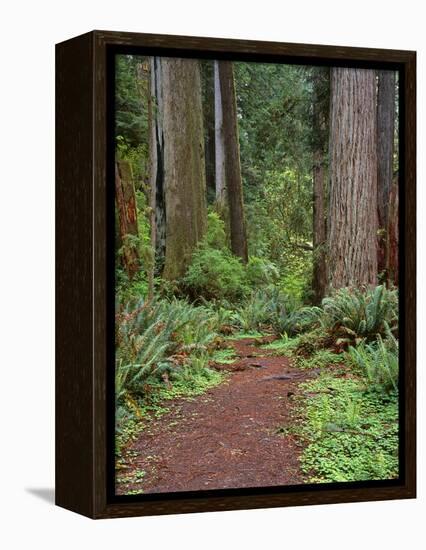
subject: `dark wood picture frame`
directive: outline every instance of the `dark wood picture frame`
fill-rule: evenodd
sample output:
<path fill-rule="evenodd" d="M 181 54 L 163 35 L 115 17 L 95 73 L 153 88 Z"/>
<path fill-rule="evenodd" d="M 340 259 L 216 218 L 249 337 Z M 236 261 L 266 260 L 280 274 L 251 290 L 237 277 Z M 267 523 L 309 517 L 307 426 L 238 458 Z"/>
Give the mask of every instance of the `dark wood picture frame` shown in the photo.
<path fill-rule="evenodd" d="M 94 31 L 56 45 L 56 504 L 92 518 L 100 518 L 276 507 L 282 506 L 412 498 L 416 495 L 416 375 L 415 368 L 416 328 L 416 52 L 357 48 L 99 31 Z M 112 52 L 130 52 L 149 51 L 156 55 L 261 60 L 307 64 L 326 64 L 398 69 L 400 73 L 401 140 L 400 213 L 401 304 L 400 308 L 401 366 L 400 399 L 400 478 L 391 482 L 346 483 L 282 488 L 201 492 L 197 494 L 170 494 L 114 498 L 109 489 L 113 473 L 108 455 L 113 440 L 109 426 L 111 411 L 110 403 L 114 390 L 113 377 L 108 376 L 114 315 L 107 298 L 112 256 L 107 245 L 111 236 L 108 220 L 108 202 L 107 183 L 111 99 L 108 95 L 108 64 Z"/>

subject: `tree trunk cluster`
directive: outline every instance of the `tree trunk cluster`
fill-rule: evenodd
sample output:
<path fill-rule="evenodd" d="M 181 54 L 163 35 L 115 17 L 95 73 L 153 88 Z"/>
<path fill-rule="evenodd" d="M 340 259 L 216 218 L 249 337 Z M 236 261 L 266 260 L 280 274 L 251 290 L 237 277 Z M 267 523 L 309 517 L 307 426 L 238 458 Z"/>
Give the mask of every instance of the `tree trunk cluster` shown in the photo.
<path fill-rule="evenodd" d="M 151 205 L 153 232 L 152 243 L 156 250 L 157 264 L 161 266 L 162 277 L 168 280 L 176 280 L 184 275 L 196 246 L 204 237 L 207 227 L 206 182 L 206 161 L 202 107 L 200 66 L 197 60 L 153 57 L 151 61 L 151 85 L 150 162 Z M 231 250 L 246 263 L 248 258 L 241 174 L 235 87 L 232 63 L 221 61 L 214 64 L 214 126 L 215 182 L 217 203 L 226 204 L 229 211 Z"/>
<path fill-rule="evenodd" d="M 395 72 L 339 67 L 316 72 L 312 78 L 313 240 L 313 282 L 314 302 L 319 303 L 328 290 L 344 287 L 377 285 L 379 273 L 388 284 L 398 283 L 398 183 L 393 177 L 394 136 L 395 132 Z M 148 96 L 151 246 L 155 250 L 157 271 L 167 280 L 177 280 L 185 274 L 193 253 L 207 231 L 206 179 L 214 182 L 216 202 L 219 212 L 226 212 L 229 222 L 231 251 L 245 263 L 249 261 L 240 156 L 237 106 L 233 63 L 229 61 L 215 61 L 210 74 L 209 113 L 203 108 L 200 66 L 198 60 L 151 57 Z M 129 236 L 138 237 L 137 216 L 134 186 L 129 163 L 119 160 L 116 164 L 116 199 L 121 241 L 124 246 L 123 260 L 130 278 L 139 270 L 138 250 Z M 153 291 L 154 271 L 153 267 L 149 274 L 150 296 Z M 207 119 L 210 126 L 209 139 L 205 140 L 204 123 Z M 206 143 L 209 149 L 210 160 L 206 165 Z"/>

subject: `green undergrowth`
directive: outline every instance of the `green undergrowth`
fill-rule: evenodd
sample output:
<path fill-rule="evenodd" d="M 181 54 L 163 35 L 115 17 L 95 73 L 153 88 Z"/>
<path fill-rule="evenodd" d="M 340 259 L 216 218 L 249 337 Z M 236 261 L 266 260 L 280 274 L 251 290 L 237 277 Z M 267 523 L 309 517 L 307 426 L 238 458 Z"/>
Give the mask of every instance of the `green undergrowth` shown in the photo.
<path fill-rule="evenodd" d="M 251 339 L 260 354 L 289 357 L 294 367 L 313 371 L 311 380 L 302 384 L 293 399 L 295 419 L 291 427 L 282 427 L 278 431 L 299 436 L 304 448 L 301 458 L 301 466 L 308 480 L 315 482 L 350 481 L 394 478 L 397 474 L 397 442 L 398 328 L 395 318 L 397 292 L 378 287 L 364 292 L 343 289 L 326 299 L 321 307 L 297 307 L 280 291 L 264 290 L 237 304 L 220 301 L 190 303 L 189 299 L 157 298 L 151 301 L 137 300 L 117 307 L 116 326 L 117 363 L 116 374 L 116 449 L 118 470 L 131 459 L 129 443 L 155 419 L 169 412 L 170 401 L 180 397 L 190 399 L 225 381 L 227 375 L 208 368 L 214 364 L 232 364 L 238 357 L 229 340 Z M 272 335 L 279 338 L 265 345 L 264 338 Z"/>
<path fill-rule="evenodd" d="M 296 350 L 300 337 L 298 336 L 290 338 L 285 335 L 283 337 L 261 346 L 261 349 L 271 352 L 274 355 L 281 355 L 290 356 Z"/>
<path fill-rule="evenodd" d="M 296 366 L 300 368 L 312 368 L 325 366 L 341 362 L 342 358 L 332 350 L 326 348 L 324 341 L 317 331 L 316 330 L 292 337 L 291 338 L 284 334 L 281 338 L 260 347 L 273 355 L 291 357 Z"/>
<path fill-rule="evenodd" d="M 384 338 L 378 332 L 375 340 L 369 340 L 370 336 L 355 338 L 336 338 L 334 327 L 320 326 L 291 338 L 284 334 L 280 339 L 261 347 L 277 355 L 288 355 L 296 368 L 315 371 L 316 377 L 299 385 L 299 390 L 293 399 L 292 423 L 278 429 L 278 433 L 295 436 L 304 448 L 300 457 L 301 468 L 307 482 L 321 483 L 392 479 L 398 477 L 398 342 L 388 325 L 384 321 Z"/>
<path fill-rule="evenodd" d="M 196 370 L 190 366 L 182 368 L 179 373 L 168 386 L 158 382 L 150 383 L 150 389 L 143 399 L 133 399 L 127 402 L 126 410 L 132 411 L 124 423 L 118 419 L 120 428 L 117 432 L 116 441 L 116 455 L 119 463 L 126 447 L 131 441 L 135 440 L 140 432 L 154 419 L 159 418 L 170 411 L 167 402 L 178 398 L 185 398 L 190 399 L 201 394 L 225 381 L 227 377 L 226 373 L 219 372 L 206 367 Z"/>
<path fill-rule="evenodd" d="M 234 334 L 225 337 L 224 339 L 227 340 L 239 340 L 252 338 L 253 339 L 258 339 L 262 338 L 267 335 L 266 334 L 258 331 L 251 331 L 247 332 L 238 332 Z"/>
<path fill-rule="evenodd" d="M 321 349 L 314 352 L 310 357 L 296 356 L 295 359 L 295 367 L 302 369 L 313 369 L 318 368 L 323 369 L 332 365 L 338 365 L 344 363 L 345 357 L 341 354 L 337 354 L 331 350 L 325 349 Z"/>
<path fill-rule="evenodd" d="M 184 367 L 178 378 L 174 382 L 170 388 L 166 388 L 162 386 L 158 389 L 156 396 L 168 400 L 174 399 L 180 397 L 193 397 L 201 394 L 223 382 L 226 377 L 224 374 L 212 369 L 206 367 L 197 371 L 195 371 L 189 367 Z"/>
<path fill-rule="evenodd" d="M 215 363 L 222 364 L 233 364 L 238 357 L 234 349 L 235 348 L 224 348 L 222 349 L 214 350 L 211 361 Z"/>
<path fill-rule="evenodd" d="M 336 377 L 326 372 L 315 379 L 301 384 L 302 394 L 296 398 L 297 416 L 293 429 L 280 430 L 285 433 L 291 431 L 307 445 L 301 455 L 301 466 L 309 482 L 317 483 L 392 479 L 398 477 L 398 397 L 396 392 L 387 393 L 366 389 L 365 379 L 356 376 Z"/>
<path fill-rule="evenodd" d="M 147 473 L 143 470 L 138 469 L 136 470 L 130 474 L 123 475 L 118 477 L 117 480 L 119 483 L 130 484 L 139 484 L 143 482 L 146 474 Z M 127 492 L 126 494 L 138 494 L 142 492 L 139 488 L 138 490 L 135 490 L 135 493 L 132 491 Z"/>

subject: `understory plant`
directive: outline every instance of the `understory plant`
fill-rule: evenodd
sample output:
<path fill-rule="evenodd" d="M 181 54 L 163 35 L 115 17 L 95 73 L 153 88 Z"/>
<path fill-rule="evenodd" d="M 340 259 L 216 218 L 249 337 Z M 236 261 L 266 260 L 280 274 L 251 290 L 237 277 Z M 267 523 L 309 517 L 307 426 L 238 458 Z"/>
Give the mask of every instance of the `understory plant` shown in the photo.
<path fill-rule="evenodd" d="M 258 330 L 262 328 L 271 330 L 277 334 L 295 335 L 311 328 L 317 323 L 317 313 L 315 308 L 301 307 L 300 303 L 292 297 L 287 295 L 278 288 L 273 286 L 253 292 L 248 299 L 242 302 L 233 315 L 235 325 L 245 331 Z"/>
<path fill-rule="evenodd" d="M 143 299 L 129 303 L 116 313 L 116 382 L 118 389 L 119 401 L 125 394 L 142 395 L 144 391 L 144 384 L 149 380 L 161 380 L 163 374 L 178 369 L 186 360 L 189 355 L 198 356 L 208 353 L 214 348 L 220 317 L 213 311 L 203 306 L 195 306 L 184 300 L 157 300 L 147 301 Z"/>
<path fill-rule="evenodd" d="M 249 289 L 246 279 L 245 269 L 240 259 L 232 255 L 230 251 L 226 249 L 220 249 L 211 248 L 204 243 L 201 243 L 193 255 L 191 263 L 182 281 L 183 288 L 188 295 L 192 297 L 203 296 L 206 300 L 219 299 L 225 299 L 233 301 L 238 301 L 248 293 Z"/>
<path fill-rule="evenodd" d="M 181 395 L 192 395 L 220 382 L 222 378 L 220 374 L 208 369 L 209 360 L 216 348 L 219 328 L 225 317 L 223 311 L 203 306 L 195 306 L 187 301 L 175 299 L 133 300 L 124 305 L 118 303 L 116 307 L 116 360 L 115 377 L 116 399 L 116 428 L 118 439 L 118 454 L 122 445 L 131 436 L 142 415 L 141 410 L 147 411 L 147 403 L 151 402 L 155 395 L 165 399 Z M 155 404 L 153 409 L 159 413 L 162 408 Z"/>
<path fill-rule="evenodd" d="M 393 390 L 396 391 L 398 387 L 399 368 L 398 357 L 399 343 L 390 332 L 385 340 L 379 334 L 376 342 L 368 343 L 363 342 L 355 347 L 349 347 L 348 354 L 354 365 L 360 368 L 367 380 L 370 387 L 388 392 Z"/>
<path fill-rule="evenodd" d="M 398 398 L 396 392 L 387 393 L 366 391 L 361 379 L 349 377 L 335 377 L 325 372 L 318 378 L 302 384 L 302 388 L 308 393 L 309 397 L 303 397 L 299 405 L 301 417 L 294 430 L 306 445 L 301 456 L 301 467 L 311 482 L 337 482 L 395 478 L 398 474 Z"/>
<path fill-rule="evenodd" d="M 320 316 L 322 324 L 337 336 L 352 343 L 358 343 L 363 339 L 370 341 L 377 339 L 378 335 L 384 336 L 388 331 L 396 334 L 398 326 L 398 292 L 394 289 L 388 289 L 382 285 L 370 289 L 355 289 L 343 288 L 323 300 L 322 305 L 323 314 Z"/>

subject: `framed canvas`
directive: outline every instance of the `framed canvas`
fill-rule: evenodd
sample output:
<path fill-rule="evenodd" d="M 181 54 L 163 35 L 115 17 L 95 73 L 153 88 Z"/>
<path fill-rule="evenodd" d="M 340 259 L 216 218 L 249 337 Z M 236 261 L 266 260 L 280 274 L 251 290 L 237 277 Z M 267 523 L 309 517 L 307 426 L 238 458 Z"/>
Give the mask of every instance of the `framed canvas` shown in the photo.
<path fill-rule="evenodd" d="M 92 518 L 101 518 L 411 498 L 416 494 L 416 388 L 415 365 L 416 333 L 416 52 L 99 31 L 94 31 L 56 45 L 56 504 Z"/>

